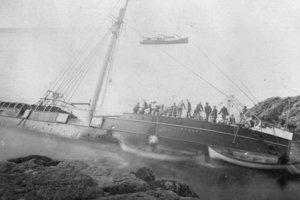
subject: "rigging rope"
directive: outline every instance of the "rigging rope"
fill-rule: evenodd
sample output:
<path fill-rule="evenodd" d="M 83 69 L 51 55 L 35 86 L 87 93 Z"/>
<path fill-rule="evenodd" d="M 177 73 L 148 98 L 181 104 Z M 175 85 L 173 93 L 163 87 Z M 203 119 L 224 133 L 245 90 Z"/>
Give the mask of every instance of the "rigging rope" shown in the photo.
<path fill-rule="evenodd" d="M 257 99 L 253 93 L 251 91 L 243 82 L 236 74 L 231 71 L 230 71 L 235 77 L 236 78 L 237 78 L 242 85 L 248 92 L 256 102 L 257 103 L 259 103 L 258 99 Z"/>
<path fill-rule="evenodd" d="M 229 70 L 239 81 L 249 93 L 251 96 L 251 97 L 257 102 L 253 104 L 259 103 L 259 102 L 255 96 L 253 94 L 249 88 L 244 84 L 242 80 L 240 80 L 236 74 Z M 199 48 L 195 45 L 195 46 L 197 49 Z M 198 50 L 201 52 L 202 52 L 200 49 Z M 198 32 L 200 31 L 195 31 Z"/>
<path fill-rule="evenodd" d="M 207 80 L 191 69 L 181 62 L 171 55 L 164 51 L 158 47 L 154 46 L 158 49 L 163 53 L 169 57 L 176 62 L 176 63 L 184 68 L 202 80 L 222 94 L 227 97 L 228 97 L 230 96 L 226 94 L 221 90 Z M 131 26 L 126 22 L 123 23 L 133 30 L 138 34 L 141 36 L 139 32 L 133 27 Z"/>
<path fill-rule="evenodd" d="M 74 75 L 76 75 L 78 69 L 75 67 L 78 66 L 78 63 L 82 62 L 83 58 L 83 54 L 88 51 L 89 47 L 90 49 L 91 44 L 90 44 L 94 38 L 90 38 L 84 46 L 77 52 L 77 56 L 73 61 L 70 66 L 70 68 L 68 72 L 64 78 L 61 82 L 61 84 L 57 87 L 57 91 L 64 90 L 66 86 L 72 79 Z"/>
<path fill-rule="evenodd" d="M 287 130 L 288 126 L 288 120 L 290 113 L 290 109 L 291 111 L 290 106 L 290 99 L 288 96 L 288 111 L 285 124 L 285 127 Z"/>
<path fill-rule="evenodd" d="M 207 54 L 199 49 L 196 45 L 192 44 L 195 47 L 202 53 L 215 68 L 220 72 L 235 86 L 253 103 L 256 104 L 256 102 L 251 98 L 249 96 L 245 91 L 240 88 L 238 84 L 234 81 L 222 70 L 220 68 L 215 62 L 214 63 Z"/>
<path fill-rule="evenodd" d="M 158 49 L 176 62 L 176 63 L 184 68 L 199 78 L 203 81 L 205 82 L 216 90 L 227 98 L 230 98 L 230 96 L 226 94 L 221 90 L 207 80 L 191 69 L 184 64 L 182 63 L 173 56 L 169 54 L 161 49 L 155 46 Z M 245 96 L 247 96 L 249 100 L 250 100 L 255 104 L 256 104 L 239 86 L 232 80 L 227 76 L 231 81 L 237 87 L 242 91 Z M 139 35 L 142 36 L 139 31 L 138 31 L 133 27 L 126 22 L 124 20 L 124 24 L 126 25 Z M 259 117 L 252 112 L 248 110 L 251 114 L 259 120 L 261 120 Z M 209 59 L 209 57 L 205 54 L 206 56 L 209 60 L 215 66 L 219 69 L 217 65 Z M 242 104 L 235 98 L 237 100 L 241 107 L 243 107 L 243 104 Z M 235 106 L 238 110 L 240 112 L 242 111 L 236 107 L 238 106 Z M 225 75 L 225 74 L 221 69 L 220 71 Z"/>
<path fill-rule="evenodd" d="M 100 26 L 91 34 L 90 35 L 89 40 L 85 43 L 82 44 L 79 51 L 75 52 L 72 57 L 69 61 L 67 65 L 69 67 L 64 68 L 64 70 L 62 70 L 62 72 L 56 79 L 52 85 L 49 89 L 50 90 L 54 90 L 55 88 L 55 91 L 59 92 L 64 85 L 69 82 L 72 76 L 73 73 L 74 75 L 74 65 L 76 66 L 80 60 L 81 56 L 88 48 L 90 44 L 95 38 L 98 34 L 98 31 L 101 30 L 101 29 L 109 18 L 108 16 L 104 18 Z M 115 9 L 118 4 L 119 4 L 120 0 L 118 0 L 110 10 L 107 15 L 110 15 Z"/>
<path fill-rule="evenodd" d="M 73 69 L 74 65 L 76 65 L 79 61 L 82 55 L 88 48 L 90 44 L 95 38 L 98 32 L 102 27 L 104 24 L 106 20 L 106 18 L 101 25 L 90 35 L 88 41 L 87 41 L 80 46 L 79 51 L 74 52 L 67 66 L 64 70 L 60 77 L 59 75 L 58 78 L 58 79 L 55 83 L 52 88 L 52 91 L 56 86 L 57 88 L 58 91 L 70 76 L 70 73 Z M 59 86 L 56 85 L 60 84 L 59 85 Z"/>
<path fill-rule="evenodd" d="M 184 68 L 199 78 L 203 81 L 205 82 L 227 98 L 230 98 L 230 96 L 226 94 L 221 90 L 204 78 L 194 71 L 178 60 L 175 57 L 164 51 L 161 48 L 154 46 L 169 57 L 176 62 L 176 63 Z M 229 78 L 234 85 L 240 89 L 249 99 L 250 100 L 255 104 L 256 104 L 239 86 L 232 80 L 230 78 L 231 77 L 225 76 Z M 126 25 L 134 31 L 139 35 L 141 36 L 139 32 L 133 27 L 126 22 L 123 23 Z M 226 75 L 214 62 L 210 59 L 209 58 L 206 54 L 204 54 L 209 60 L 215 66 L 222 72 L 223 72 L 223 75 Z M 260 120 L 261 120 L 259 117 L 252 112 L 251 111 L 247 111 L 249 112 L 255 117 Z M 235 98 L 237 100 L 241 107 L 244 105 L 242 104 Z"/>
<path fill-rule="evenodd" d="M 175 61 L 176 63 L 184 68 L 202 80 L 222 94 L 227 97 L 229 97 L 229 95 L 228 95 L 218 88 L 213 84 L 201 76 L 190 68 L 188 67 L 184 64 L 175 58 L 175 57 L 164 51 L 160 48 L 159 47 L 155 47 L 165 54 Z"/>
<path fill-rule="evenodd" d="M 90 62 L 85 65 L 87 66 L 85 70 L 81 75 L 75 82 L 75 83 L 71 89 L 70 94 L 68 101 L 69 102 L 79 87 L 81 82 L 83 79 L 87 74 L 90 69 L 89 64 L 90 64 L 96 59 L 96 56 L 98 52 L 96 50 L 101 47 L 101 43 L 105 40 L 103 39 L 108 36 L 109 31 L 108 31 L 105 37 L 103 37 L 102 41 L 99 42 L 98 47 L 97 46 L 93 52 L 93 55 L 90 56 L 90 58 L 88 57 L 85 59 L 89 61 Z M 94 60 L 92 60 L 93 58 Z"/>
<path fill-rule="evenodd" d="M 69 82 L 68 87 L 64 88 L 66 89 L 61 92 L 65 93 L 70 92 L 70 91 L 73 87 L 74 83 L 76 86 L 77 81 L 82 79 L 80 79 L 85 72 L 85 70 L 88 70 L 89 66 L 90 62 L 91 64 L 91 59 L 96 59 L 93 57 L 96 57 L 97 49 L 102 46 L 101 45 L 104 40 L 108 35 L 110 31 L 111 30 L 108 30 L 101 40 L 93 47 L 86 57 L 82 60 L 81 65 L 81 69 L 76 71 L 76 76 L 74 76 L 72 80 Z"/>

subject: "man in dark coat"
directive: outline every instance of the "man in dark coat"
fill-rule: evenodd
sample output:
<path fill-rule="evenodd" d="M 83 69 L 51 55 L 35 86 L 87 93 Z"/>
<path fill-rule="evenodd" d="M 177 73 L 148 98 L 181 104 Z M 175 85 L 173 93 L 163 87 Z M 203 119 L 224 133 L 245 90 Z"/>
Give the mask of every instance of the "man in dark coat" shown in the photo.
<path fill-rule="evenodd" d="M 186 108 L 184 103 L 182 99 L 182 102 L 181 100 L 177 107 L 178 109 L 178 117 L 181 118 L 182 114 L 182 110 Z"/>
<path fill-rule="evenodd" d="M 206 115 L 206 119 L 204 120 L 208 121 L 208 119 L 212 111 L 211 105 L 210 107 L 209 105 L 206 101 L 205 111 Z"/>
<path fill-rule="evenodd" d="M 143 106 L 141 111 L 140 114 L 145 114 L 145 110 L 148 109 L 148 105 L 146 101 L 144 100 Z"/>
<path fill-rule="evenodd" d="M 133 113 L 136 114 L 138 113 L 140 106 L 139 101 L 134 107 L 133 109 Z"/>
<path fill-rule="evenodd" d="M 194 111 L 193 117 L 196 119 L 197 118 L 201 119 L 201 117 L 197 115 L 200 115 L 201 114 L 199 113 L 203 111 L 203 107 L 201 103 L 202 102 L 199 102 L 196 107 Z"/>
<path fill-rule="evenodd" d="M 177 109 L 178 109 L 175 102 L 174 101 L 172 108 L 171 106 L 172 111 L 172 115 L 173 117 L 177 117 Z"/>
<path fill-rule="evenodd" d="M 227 122 L 226 121 L 226 116 L 229 115 L 227 108 L 224 106 L 223 106 L 220 111 L 219 114 L 221 114 L 223 123 Z"/>
<path fill-rule="evenodd" d="M 216 123 L 217 116 L 218 112 L 216 108 L 216 106 L 214 106 L 211 114 L 213 121 L 214 122 Z"/>
<path fill-rule="evenodd" d="M 187 98 L 187 113 L 186 118 L 191 118 L 191 104 L 189 100 Z"/>
<path fill-rule="evenodd" d="M 246 120 L 246 115 L 248 112 L 248 110 L 246 106 L 244 106 L 241 113 L 240 114 L 240 123 L 243 123 L 241 122 Z"/>

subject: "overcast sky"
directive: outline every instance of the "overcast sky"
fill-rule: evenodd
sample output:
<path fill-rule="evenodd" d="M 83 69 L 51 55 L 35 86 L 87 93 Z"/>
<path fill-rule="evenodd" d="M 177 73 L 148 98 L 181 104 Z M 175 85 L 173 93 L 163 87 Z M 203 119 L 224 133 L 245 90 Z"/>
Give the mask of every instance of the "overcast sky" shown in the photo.
<path fill-rule="evenodd" d="M 209 102 L 214 105 L 218 104 L 224 99 L 223 95 L 203 81 L 199 76 L 207 80 L 226 94 L 233 94 L 246 105 L 253 106 L 252 102 L 219 71 L 217 67 L 238 84 L 246 92 L 250 95 L 240 82 L 241 80 L 259 101 L 275 96 L 299 96 L 300 88 L 299 78 L 300 48 L 300 1 L 294 0 L 158 0 L 130 0 L 125 18 L 126 23 L 121 36 L 112 73 L 112 81 L 109 87 L 107 108 L 123 108 L 143 99 L 160 101 L 166 104 L 189 98 L 194 104 L 198 101 Z M 6 76 L 10 73 L 15 73 L 17 77 L 20 66 L 26 66 L 19 78 L 13 81 L 7 81 L 1 86 L 1 90 L 9 89 L 18 92 L 18 80 L 28 83 L 34 78 L 38 79 L 46 70 L 49 75 L 41 80 L 34 81 L 42 83 L 30 91 L 22 93 L 33 101 L 42 93 L 70 57 L 71 53 L 78 48 L 81 40 L 85 40 L 89 32 L 97 27 L 106 19 L 107 24 L 112 21 L 107 16 L 117 16 L 118 9 L 125 1 L 115 0 L 0 0 L 0 27 L 7 28 L 17 28 L 54 29 L 65 34 L 63 28 L 73 33 L 68 36 L 48 35 L 39 40 L 34 37 L 24 37 L 21 42 L 30 47 L 20 50 L 18 43 L 9 55 L 14 54 L 18 62 L 8 65 L 3 57 L 8 55 L 0 55 L 2 68 L 10 66 L 11 70 L 4 69 L 1 76 Z M 165 46 L 145 46 L 138 44 L 143 36 L 152 36 L 159 33 L 168 34 L 177 34 L 189 37 L 189 44 Z M 84 100 L 90 95 L 85 86 L 77 98 Z M 30 57 L 25 56 L 19 52 L 25 50 Z M 107 12 L 117 5 L 113 12 Z M 12 92 L 8 99 L 13 100 Z M 12 40 L 17 44 L 20 40 Z M 195 72 L 197 76 L 189 71 Z"/>

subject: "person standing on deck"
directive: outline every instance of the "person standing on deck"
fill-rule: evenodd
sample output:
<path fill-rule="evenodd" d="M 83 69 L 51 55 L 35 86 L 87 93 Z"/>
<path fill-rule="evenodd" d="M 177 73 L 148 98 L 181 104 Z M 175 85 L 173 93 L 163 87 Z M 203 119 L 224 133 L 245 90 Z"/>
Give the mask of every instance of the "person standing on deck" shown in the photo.
<path fill-rule="evenodd" d="M 200 112 L 204 111 L 203 110 L 203 107 L 201 103 L 202 102 L 199 102 L 196 107 L 194 111 L 193 118 L 195 118 L 199 117 L 200 120 L 201 116 L 200 118 Z"/>
<path fill-rule="evenodd" d="M 172 115 L 173 117 L 177 117 L 177 107 L 175 102 L 174 102 L 172 107 L 171 105 Z"/>
<path fill-rule="evenodd" d="M 154 115 L 159 115 L 160 113 L 160 105 L 158 104 L 156 104 L 153 112 Z"/>
<path fill-rule="evenodd" d="M 147 105 L 149 105 L 149 114 L 152 114 L 153 108 L 152 110 L 152 106 L 153 102 L 151 102 Z"/>
<path fill-rule="evenodd" d="M 211 105 L 210 107 L 207 101 L 206 104 L 205 109 L 206 117 L 205 121 L 208 121 L 208 119 L 212 111 Z"/>
<path fill-rule="evenodd" d="M 244 106 L 241 113 L 240 112 L 240 116 L 241 120 L 240 118 L 240 122 L 241 124 L 244 120 L 245 122 L 247 111 L 248 113 L 248 110 L 246 106 Z"/>
<path fill-rule="evenodd" d="M 151 103 L 151 109 L 150 114 L 151 114 L 155 115 L 156 103 L 158 102 L 154 101 Z"/>
<path fill-rule="evenodd" d="M 133 112 L 135 114 L 137 114 L 139 110 L 140 106 L 140 105 L 139 101 L 134 107 Z"/>
<path fill-rule="evenodd" d="M 155 135 L 151 135 L 149 138 L 149 144 L 151 148 L 152 151 L 155 151 L 157 147 L 158 141 L 158 137 Z"/>
<path fill-rule="evenodd" d="M 215 105 L 214 107 L 213 105 L 213 109 L 211 115 L 214 123 L 216 123 L 216 119 L 217 119 L 218 112 Z"/>
<path fill-rule="evenodd" d="M 229 119 L 229 123 L 230 125 L 234 125 L 236 122 L 234 115 L 232 114 Z"/>
<path fill-rule="evenodd" d="M 221 114 L 223 123 L 227 122 L 226 121 L 226 116 L 229 115 L 227 108 L 224 106 L 223 106 L 220 111 L 219 114 Z"/>
<path fill-rule="evenodd" d="M 173 106 L 169 106 L 171 107 L 167 107 L 165 110 L 166 116 L 171 117 L 172 117 L 173 110 Z"/>
<path fill-rule="evenodd" d="M 183 100 L 178 104 L 178 117 L 181 118 L 182 114 L 182 110 L 186 108 L 184 103 Z"/>
<path fill-rule="evenodd" d="M 163 116 L 167 116 L 165 114 L 165 109 L 163 104 L 160 104 L 159 109 L 159 115 Z"/>
<path fill-rule="evenodd" d="M 186 118 L 189 119 L 191 118 L 191 104 L 189 100 L 187 98 L 187 113 Z"/>
<path fill-rule="evenodd" d="M 141 114 L 145 114 L 145 110 L 148 109 L 148 105 L 146 101 L 144 99 L 143 107 L 140 113 Z"/>

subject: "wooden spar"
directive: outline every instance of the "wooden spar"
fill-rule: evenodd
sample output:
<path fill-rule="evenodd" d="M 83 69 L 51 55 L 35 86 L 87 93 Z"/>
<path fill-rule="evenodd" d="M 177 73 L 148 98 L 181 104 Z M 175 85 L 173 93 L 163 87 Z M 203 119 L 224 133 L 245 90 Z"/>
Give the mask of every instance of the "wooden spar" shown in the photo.
<path fill-rule="evenodd" d="M 112 59 L 114 49 L 120 32 L 121 26 L 123 24 L 123 20 L 125 13 L 129 0 L 126 0 L 126 2 L 124 8 L 121 8 L 117 20 L 113 25 L 111 29 L 112 29 L 112 34 L 113 34 L 108 48 L 107 53 L 105 56 L 101 71 L 99 75 L 96 88 L 94 94 L 91 104 L 89 116 L 89 121 L 90 123 L 92 119 L 95 112 L 96 107 L 99 103 L 102 107 L 102 101 L 105 99 L 101 99 L 101 102 L 98 102 L 100 94 L 104 96 L 103 91 L 102 91 L 105 85 L 104 83 L 105 77 L 109 69 L 110 60 Z"/>

